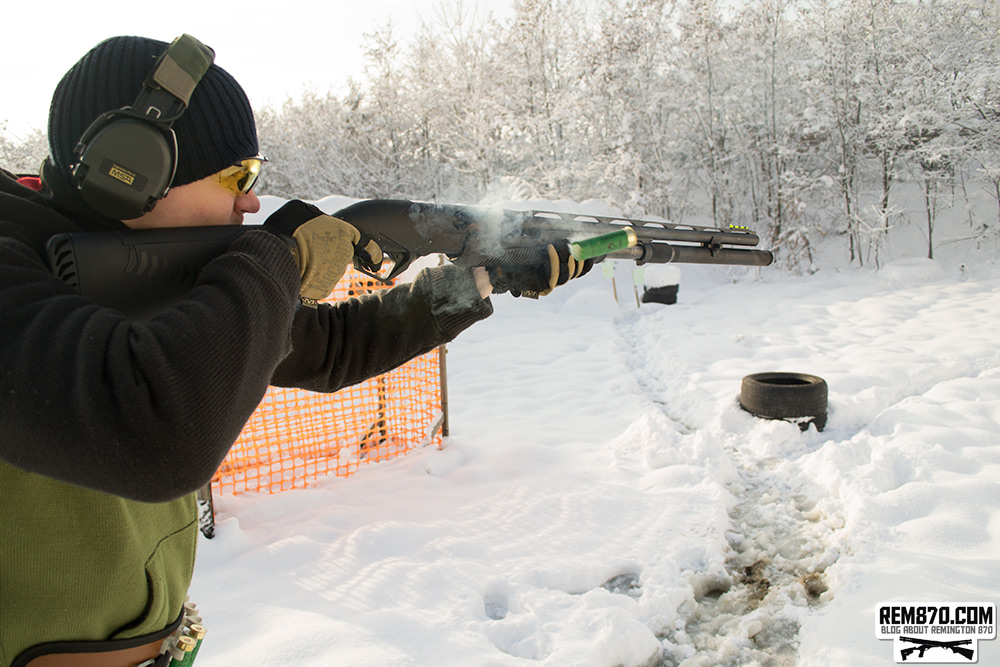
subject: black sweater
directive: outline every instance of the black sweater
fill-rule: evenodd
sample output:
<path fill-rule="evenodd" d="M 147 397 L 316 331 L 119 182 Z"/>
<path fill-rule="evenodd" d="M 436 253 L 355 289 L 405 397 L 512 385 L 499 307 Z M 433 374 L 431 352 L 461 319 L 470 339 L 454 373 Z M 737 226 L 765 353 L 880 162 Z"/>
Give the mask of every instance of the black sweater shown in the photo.
<path fill-rule="evenodd" d="M 270 384 L 330 392 L 377 375 L 454 338 L 462 330 L 493 312 L 489 302 L 480 298 L 471 274 L 452 265 L 423 270 L 412 283 L 316 309 L 298 307 L 299 272 L 284 242 L 264 231 L 243 233 L 224 254 L 206 266 L 189 298 L 147 321 L 131 321 L 115 310 L 98 306 L 48 271 L 44 245 L 54 233 L 93 229 L 110 223 L 62 214 L 45 198 L 2 174 L 0 182 L 0 459 L 27 471 L 128 498 L 156 502 L 181 497 L 208 482 Z"/>

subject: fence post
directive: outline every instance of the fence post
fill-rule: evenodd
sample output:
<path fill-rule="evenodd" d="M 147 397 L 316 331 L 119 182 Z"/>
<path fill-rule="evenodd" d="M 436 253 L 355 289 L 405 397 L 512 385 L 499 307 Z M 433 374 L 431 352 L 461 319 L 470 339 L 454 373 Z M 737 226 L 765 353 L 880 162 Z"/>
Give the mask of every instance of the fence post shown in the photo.
<path fill-rule="evenodd" d="M 440 391 L 441 395 L 441 406 L 442 414 L 441 431 L 442 437 L 446 437 L 450 434 L 449 419 L 448 390 L 447 383 L 447 365 L 446 361 L 447 347 L 443 343 L 439 348 Z"/>

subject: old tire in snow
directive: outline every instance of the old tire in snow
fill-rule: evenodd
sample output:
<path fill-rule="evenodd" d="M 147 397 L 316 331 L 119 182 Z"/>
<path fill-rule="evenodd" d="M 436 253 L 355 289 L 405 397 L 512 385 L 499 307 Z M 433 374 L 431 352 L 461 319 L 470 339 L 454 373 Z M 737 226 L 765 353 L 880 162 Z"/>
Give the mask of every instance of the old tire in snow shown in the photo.
<path fill-rule="evenodd" d="M 828 396 L 828 387 L 825 380 L 815 375 L 786 372 L 766 372 L 748 375 L 743 378 L 740 397 L 741 408 L 758 417 L 769 419 L 779 419 L 797 422 L 804 432 L 812 422 L 820 432 L 826 424 Z"/>

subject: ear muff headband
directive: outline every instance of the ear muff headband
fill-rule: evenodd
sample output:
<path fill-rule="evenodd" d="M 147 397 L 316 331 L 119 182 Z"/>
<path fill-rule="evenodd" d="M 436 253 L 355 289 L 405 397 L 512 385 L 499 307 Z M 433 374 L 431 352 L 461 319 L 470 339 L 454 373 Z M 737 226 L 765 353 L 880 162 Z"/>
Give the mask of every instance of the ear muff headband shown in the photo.
<path fill-rule="evenodd" d="M 177 144 L 171 125 L 184 113 L 195 87 L 214 62 L 214 51 L 186 33 L 173 41 L 144 82 L 142 90 L 132 106 L 109 112 L 97 118 L 85 132 L 76 149 L 79 160 L 73 171 L 73 178 L 87 204 L 102 215 L 119 220 L 134 219 L 151 210 L 168 191 L 176 170 Z"/>

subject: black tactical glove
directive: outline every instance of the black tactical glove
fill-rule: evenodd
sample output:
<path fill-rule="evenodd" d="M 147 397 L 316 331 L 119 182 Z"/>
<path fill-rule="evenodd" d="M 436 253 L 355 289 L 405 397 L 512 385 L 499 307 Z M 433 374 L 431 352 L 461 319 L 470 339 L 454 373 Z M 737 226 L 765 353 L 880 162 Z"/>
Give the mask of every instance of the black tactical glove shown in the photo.
<path fill-rule="evenodd" d="M 328 296 L 345 273 L 348 264 L 356 257 L 368 266 L 378 266 L 382 259 L 382 251 L 376 243 L 347 222 L 325 214 L 315 206 L 294 199 L 284 205 L 268 217 L 262 227 L 286 240 L 299 266 L 302 280 L 300 295 L 303 305 L 315 308 L 318 301 Z"/>
<path fill-rule="evenodd" d="M 522 296 L 533 298 L 546 295 L 552 292 L 554 288 L 587 273 L 593 266 L 593 259 L 578 261 L 571 256 L 568 241 L 563 240 L 547 245 L 545 256 L 547 260 L 535 265 L 502 265 L 495 267 L 487 267 L 494 294 L 510 293 L 516 297 Z"/>

